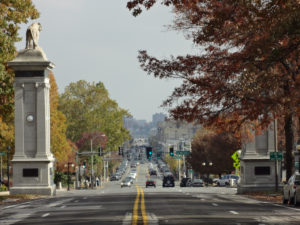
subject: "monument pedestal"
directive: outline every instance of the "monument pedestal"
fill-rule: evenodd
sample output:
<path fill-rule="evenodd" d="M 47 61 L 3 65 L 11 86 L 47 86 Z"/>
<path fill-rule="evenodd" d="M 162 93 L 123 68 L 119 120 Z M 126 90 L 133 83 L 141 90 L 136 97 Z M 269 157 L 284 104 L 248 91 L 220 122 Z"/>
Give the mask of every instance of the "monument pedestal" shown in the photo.
<path fill-rule="evenodd" d="M 28 49 L 20 51 L 16 58 L 7 64 L 15 71 L 15 81 L 14 85 L 15 95 L 15 153 L 12 161 L 13 169 L 13 182 L 10 191 L 11 194 L 30 194 L 51 195 L 55 195 L 55 186 L 53 180 L 53 165 L 55 160 L 50 150 L 50 115 L 49 92 L 50 87 L 48 75 L 49 70 L 53 68 L 53 64 L 47 59 L 43 51 L 39 48 L 35 49 Z"/>
<path fill-rule="evenodd" d="M 276 140 L 275 135 L 274 128 L 270 126 L 263 134 L 256 136 L 253 141 L 244 144 L 240 158 L 240 182 L 237 190 L 240 194 L 248 192 L 270 191 L 274 191 L 276 187 L 276 178 L 275 162 L 270 160 L 270 152 L 275 152 Z M 280 189 L 283 187 L 280 184 L 278 187 Z M 278 181 L 282 180 L 278 175 Z"/>

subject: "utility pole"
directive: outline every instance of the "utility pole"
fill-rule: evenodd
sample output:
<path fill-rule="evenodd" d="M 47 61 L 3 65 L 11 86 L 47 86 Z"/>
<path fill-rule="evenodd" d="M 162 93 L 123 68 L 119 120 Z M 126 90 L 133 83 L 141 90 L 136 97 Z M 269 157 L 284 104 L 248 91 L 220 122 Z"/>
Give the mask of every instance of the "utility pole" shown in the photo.
<path fill-rule="evenodd" d="M 76 189 L 79 189 L 79 173 L 78 168 L 80 171 L 80 165 L 78 163 L 78 152 L 76 152 L 76 166 L 77 164 L 76 173 Z"/>
<path fill-rule="evenodd" d="M 94 178 L 93 175 L 94 177 L 93 162 L 93 154 L 91 154 L 91 187 L 93 190 L 94 186 Z M 91 140 L 91 153 L 93 153 L 93 145 L 92 147 L 93 143 L 92 138 Z"/>

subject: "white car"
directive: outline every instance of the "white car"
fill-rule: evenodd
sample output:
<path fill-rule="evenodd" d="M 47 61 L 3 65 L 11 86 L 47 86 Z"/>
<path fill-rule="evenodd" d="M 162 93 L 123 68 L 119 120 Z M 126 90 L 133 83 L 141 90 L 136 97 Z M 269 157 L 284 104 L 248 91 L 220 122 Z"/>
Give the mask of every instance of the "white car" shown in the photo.
<path fill-rule="evenodd" d="M 136 173 L 135 172 L 131 172 L 129 176 L 133 178 L 134 179 L 136 179 Z"/>
<path fill-rule="evenodd" d="M 131 187 L 131 183 L 132 185 L 131 180 L 131 179 L 127 177 L 123 180 L 122 180 L 121 184 L 121 188 L 124 187 Z"/>
<path fill-rule="evenodd" d="M 288 181 L 289 182 L 284 182 L 283 191 L 283 201 L 284 205 L 286 203 L 297 205 L 300 203 L 300 174 L 297 172 L 293 174 Z"/>
<path fill-rule="evenodd" d="M 231 179 L 235 180 L 235 183 L 237 183 L 239 179 L 239 176 L 231 174 L 228 174 L 223 176 L 218 180 L 216 182 L 217 186 L 228 186 L 230 185 L 230 181 Z"/>

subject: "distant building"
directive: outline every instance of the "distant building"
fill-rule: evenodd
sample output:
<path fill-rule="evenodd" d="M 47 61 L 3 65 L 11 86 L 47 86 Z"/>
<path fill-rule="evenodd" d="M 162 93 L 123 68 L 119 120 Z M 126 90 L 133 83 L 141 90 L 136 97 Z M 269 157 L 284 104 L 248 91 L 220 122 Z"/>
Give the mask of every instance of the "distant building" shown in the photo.
<path fill-rule="evenodd" d="M 167 116 L 165 114 L 161 113 L 157 113 L 153 115 L 152 118 L 152 122 L 154 126 L 157 126 L 157 123 L 160 122 L 164 121 Z"/>
<path fill-rule="evenodd" d="M 197 131 L 198 130 L 202 129 L 202 125 L 196 125 L 192 123 L 189 123 L 181 121 L 169 120 L 165 120 L 167 121 L 160 122 L 158 123 L 157 130 L 157 136 L 159 141 L 164 147 L 164 151 L 168 152 L 168 146 L 170 145 L 174 145 L 176 149 L 176 147 L 180 142 L 181 141 L 185 141 L 190 142 L 195 135 Z"/>

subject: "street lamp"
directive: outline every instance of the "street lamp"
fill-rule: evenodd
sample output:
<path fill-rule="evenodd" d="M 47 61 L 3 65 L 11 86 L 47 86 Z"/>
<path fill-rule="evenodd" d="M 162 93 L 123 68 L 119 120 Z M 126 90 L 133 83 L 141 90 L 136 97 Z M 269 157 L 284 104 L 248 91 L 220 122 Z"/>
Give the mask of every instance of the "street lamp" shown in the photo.
<path fill-rule="evenodd" d="M 68 171 L 68 180 L 67 178 L 68 189 L 66 190 L 70 191 L 70 180 L 71 182 L 70 175 L 70 164 L 73 168 L 74 166 L 75 165 L 71 162 L 68 162 L 67 165 L 64 166 L 67 167 Z"/>
<path fill-rule="evenodd" d="M 211 167 L 213 166 L 213 163 L 211 162 L 202 162 L 202 166 L 206 167 L 204 166 Z M 207 171 L 207 186 L 209 182 L 209 174 Z"/>

